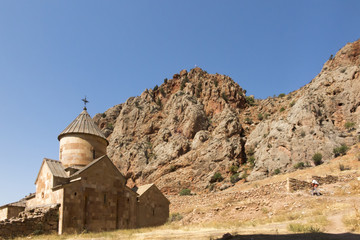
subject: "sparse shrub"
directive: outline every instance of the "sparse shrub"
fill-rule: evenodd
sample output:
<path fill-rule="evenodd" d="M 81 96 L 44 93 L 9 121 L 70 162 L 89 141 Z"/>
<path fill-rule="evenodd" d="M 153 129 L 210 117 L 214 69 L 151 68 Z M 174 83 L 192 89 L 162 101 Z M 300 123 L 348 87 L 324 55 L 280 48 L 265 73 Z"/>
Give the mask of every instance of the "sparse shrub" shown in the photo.
<path fill-rule="evenodd" d="M 343 164 L 339 164 L 339 170 L 342 171 L 349 170 L 352 169 L 348 166 L 344 166 Z"/>
<path fill-rule="evenodd" d="M 255 101 L 253 97 L 251 96 L 247 96 L 246 99 L 247 103 L 251 106 L 254 106 L 255 105 Z"/>
<path fill-rule="evenodd" d="M 335 156 L 336 157 L 345 155 L 348 150 L 348 149 L 347 145 L 343 144 L 341 146 L 333 149 L 333 152 Z"/>
<path fill-rule="evenodd" d="M 263 119 L 263 115 L 264 114 L 260 113 L 258 115 L 258 120 L 262 121 Z"/>
<path fill-rule="evenodd" d="M 162 107 L 162 102 L 160 98 L 158 98 L 156 104 L 157 102 L 157 104 L 161 109 Z"/>
<path fill-rule="evenodd" d="M 239 173 L 234 173 L 236 174 L 233 174 L 230 178 L 231 183 L 235 183 L 239 181 L 240 180 L 239 175 Z"/>
<path fill-rule="evenodd" d="M 333 60 L 333 54 L 331 54 L 329 58 L 329 60 Z"/>
<path fill-rule="evenodd" d="M 305 131 L 301 131 L 300 135 L 302 136 L 300 137 L 305 137 L 306 134 Z"/>
<path fill-rule="evenodd" d="M 160 92 L 163 97 L 166 97 L 166 94 L 163 88 L 160 88 Z"/>
<path fill-rule="evenodd" d="M 217 182 L 221 182 L 223 179 L 222 175 L 220 174 L 222 173 L 216 172 L 211 178 L 210 182 L 212 183 Z"/>
<path fill-rule="evenodd" d="M 174 172 L 176 170 L 176 166 L 174 165 L 170 165 L 170 166 L 169 170 L 170 168 L 170 172 Z"/>
<path fill-rule="evenodd" d="M 110 130 L 113 130 L 114 128 L 113 124 L 112 123 L 108 123 L 106 128 Z"/>
<path fill-rule="evenodd" d="M 285 108 L 283 107 L 281 107 L 280 112 L 286 111 L 285 110 Z"/>
<path fill-rule="evenodd" d="M 218 85 L 218 81 L 216 79 L 213 81 L 216 88 Z"/>
<path fill-rule="evenodd" d="M 174 222 L 179 221 L 184 218 L 183 217 L 180 213 L 173 213 L 171 214 L 170 215 L 168 221 L 169 222 Z"/>
<path fill-rule="evenodd" d="M 245 123 L 248 124 L 252 124 L 253 122 L 251 118 L 247 117 L 245 119 Z"/>
<path fill-rule="evenodd" d="M 285 97 L 285 93 L 281 93 L 277 96 L 281 98 Z"/>
<path fill-rule="evenodd" d="M 304 162 L 299 162 L 295 164 L 294 167 L 296 169 L 301 169 L 305 168 L 305 166 Z"/>
<path fill-rule="evenodd" d="M 248 176 L 247 170 L 245 169 L 241 177 L 241 179 L 245 179 L 245 181 Z"/>
<path fill-rule="evenodd" d="M 255 158 L 253 155 L 248 158 L 248 163 L 251 165 L 249 166 L 254 166 L 255 162 Z"/>
<path fill-rule="evenodd" d="M 294 106 L 296 102 L 294 101 L 292 101 L 289 106 L 292 107 Z"/>
<path fill-rule="evenodd" d="M 182 189 L 179 193 L 180 197 L 181 196 L 191 195 L 191 190 L 189 189 Z"/>
<path fill-rule="evenodd" d="M 344 171 L 345 169 L 344 165 L 343 164 L 339 164 L 339 169 L 340 171 Z"/>
<path fill-rule="evenodd" d="M 346 69 L 346 67 L 340 70 L 341 73 L 345 73 Z"/>
<path fill-rule="evenodd" d="M 274 175 L 277 175 L 281 173 L 280 168 L 279 170 L 278 168 L 274 170 Z"/>
<path fill-rule="evenodd" d="M 316 226 L 308 225 L 300 223 L 292 223 L 288 225 L 288 230 L 292 232 L 299 233 L 319 233 L 321 229 Z"/>
<path fill-rule="evenodd" d="M 167 85 L 168 80 L 166 77 L 164 80 L 165 85 L 166 83 Z"/>
<path fill-rule="evenodd" d="M 246 155 L 253 156 L 255 154 L 255 150 L 254 147 L 249 147 L 251 148 L 248 148 L 246 152 L 248 154 Z"/>
<path fill-rule="evenodd" d="M 353 122 L 346 122 L 344 125 L 345 128 L 349 131 L 354 130 L 355 123 Z"/>
<path fill-rule="evenodd" d="M 222 94 L 222 98 L 226 101 L 224 102 L 228 102 L 228 98 L 225 92 L 223 92 Z"/>
<path fill-rule="evenodd" d="M 264 119 L 269 119 L 267 118 L 271 115 L 269 113 L 265 113 L 264 115 Z"/>
<path fill-rule="evenodd" d="M 230 169 L 229 169 L 232 174 L 238 173 L 237 172 L 239 167 L 235 165 L 230 166 Z"/>
<path fill-rule="evenodd" d="M 106 116 L 105 112 L 104 114 L 103 112 L 101 115 L 102 118 L 105 118 Z"/>
<path fill-rule="evenodd" d="M 158 85 L 155 85 L 153 89 L 153 91 L 159 90 L 158 89 Z"/>
<path fill-rule="evenodd" d="M 315 153 L 312 158 L 313 162 L 314 162 L 315 166 L 321 165 L 322 163 L 322 154 L 320 153 Z"/>
<path fill-rule="evenodd" d="M 184 76 L 186 77 L 182 80 L 181 85 L 181 90 L 183 90 L 187 82 L 189 82 L 189 80 L 187 76 Z"/>
<path fill-rule="evenodd" d="M 358 208 L 354 205 L 354 214 L 348 215 L 349 216 L 344 216 L 343 221 L 347 227 L 349 227 L 351 231 L 360 231 L 360 212 Z"/>

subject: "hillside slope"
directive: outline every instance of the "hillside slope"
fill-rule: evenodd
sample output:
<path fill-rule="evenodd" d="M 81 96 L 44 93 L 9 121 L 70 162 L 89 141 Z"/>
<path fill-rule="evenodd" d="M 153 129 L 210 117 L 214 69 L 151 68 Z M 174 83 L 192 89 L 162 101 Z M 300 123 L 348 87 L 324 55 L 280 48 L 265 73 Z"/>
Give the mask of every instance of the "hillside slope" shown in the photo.
<path fill-rule="evenodd" d="M 345 45 L 333 58 L 326 62 L 321 72 L 308 84 L 302 88 L 287 95 L 255 101 L 251 96 L 246 97 L 246 92 L 228 76 L 208 73 L 197 67 L 188 72 L 184 70 L 169 80 L 165 79 L 163 84 L 143 92 L 140 96 L 130 98 L 124 103 L 109 109 L 102 114 L 98 114 L 93 118 L 109 139 L 108 155 L 128 179 L 128 185 L 132 185 L 153 182 L 165 193 L 177 193 L 182 189 L 188 188 L 196 192 L 206 192 L 231 187 L 230 176 L 233 176 L 233 182 L 250 175 L 246 180 L 253 180 L 263 178 L 275 173 L 291 171 L 298 162 L 308 162 L 313 165 L 311 158 L 316 153 L 321 153 L 325 162 L 334 157 L 333 149 L 343 144 L 352 145 L 358 140 L 360 105 L 360 41 Z"/>

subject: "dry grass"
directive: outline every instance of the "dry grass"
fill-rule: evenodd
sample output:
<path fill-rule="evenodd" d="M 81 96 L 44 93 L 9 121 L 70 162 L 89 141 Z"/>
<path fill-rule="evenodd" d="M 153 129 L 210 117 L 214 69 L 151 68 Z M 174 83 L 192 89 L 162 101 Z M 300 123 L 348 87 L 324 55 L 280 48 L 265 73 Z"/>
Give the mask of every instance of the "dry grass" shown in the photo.
<path fill-rule="evenodd" d="M 344 216 L 343 220 L 344 224 L 348 227 L 350 231 L 355 232 L 360 232 L 360 213 L 359 209 L 355 206 L 354 207 L 354 213 L 348 216 Z"/>

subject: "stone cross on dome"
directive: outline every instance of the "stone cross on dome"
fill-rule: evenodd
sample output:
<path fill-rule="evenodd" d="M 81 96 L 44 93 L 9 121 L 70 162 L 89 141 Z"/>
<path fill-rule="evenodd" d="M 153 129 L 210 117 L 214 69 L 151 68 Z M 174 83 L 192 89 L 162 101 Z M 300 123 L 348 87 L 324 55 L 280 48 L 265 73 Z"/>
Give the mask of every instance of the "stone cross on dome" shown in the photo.
<path fill-rule="evenodd" d="M 86 105 L 89 101 L 86 99 L 86 95 L 84 99 L 80 99 L 84 102 L 84 110 L 87 110 Z"/>

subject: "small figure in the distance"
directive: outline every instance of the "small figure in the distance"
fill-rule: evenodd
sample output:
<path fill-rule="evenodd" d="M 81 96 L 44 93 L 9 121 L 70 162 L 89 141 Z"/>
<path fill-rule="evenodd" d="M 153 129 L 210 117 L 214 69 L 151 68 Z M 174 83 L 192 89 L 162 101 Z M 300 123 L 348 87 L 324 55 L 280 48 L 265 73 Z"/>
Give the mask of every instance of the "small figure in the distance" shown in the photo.
<path fill-rule="evenodd" d="M 319 191 L 318 190 L 319 185 L 318 181 L 314 179 L 311 184 L 312 188 L 311 194 L 314 195 L 320 196 L 321 195 Z"/>

